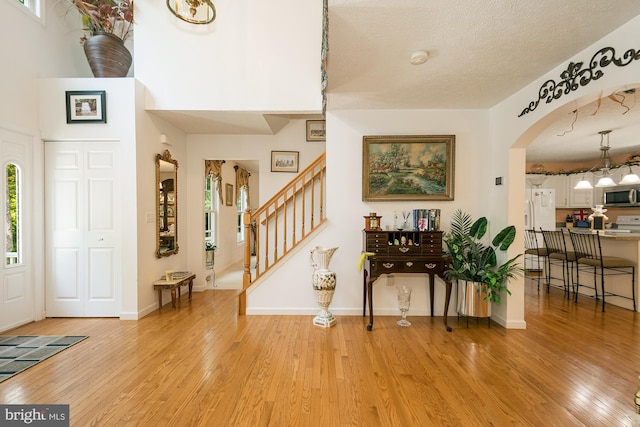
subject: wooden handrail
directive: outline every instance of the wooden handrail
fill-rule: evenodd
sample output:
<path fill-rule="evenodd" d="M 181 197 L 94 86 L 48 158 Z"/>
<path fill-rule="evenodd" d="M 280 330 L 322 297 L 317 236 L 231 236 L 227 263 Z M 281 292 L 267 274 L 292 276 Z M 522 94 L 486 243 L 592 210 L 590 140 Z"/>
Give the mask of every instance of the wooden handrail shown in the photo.
<path fill-rule="evenodd" d="M 245 233 L 243 272 L 243 287 L 239 294 L 239 314 L 246 315 L 246 290 L 263 275 L 272 268 L 316 229 L 326 221 L 325 204 L 326 155 L 323 153 L 257 210 L 252 213 L 247 212 L 242 216 Z M 252 252 L 255 253 L 255 265 L 252 278 Z M 252 241 L 255 247 L 253 252 L 251 247 Z M 253 240 L 249 237 L 254 233 Z"/>

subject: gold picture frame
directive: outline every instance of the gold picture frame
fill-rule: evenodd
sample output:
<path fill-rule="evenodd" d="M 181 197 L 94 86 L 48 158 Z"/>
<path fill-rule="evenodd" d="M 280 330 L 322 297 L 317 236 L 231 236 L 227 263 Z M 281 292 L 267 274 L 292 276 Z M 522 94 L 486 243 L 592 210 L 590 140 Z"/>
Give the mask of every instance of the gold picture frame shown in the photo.
<path fill-rule="evenodd" d="M 225 187 L 226 197 L 225 196 L 226 202 L 226 206 L 233 206 L 234 194 L 233 187 L 235 187 L 231 184 L 227 183 Z"/>
<path fill-rule="evenodd" d="M 410 135 L 408 136 L 363 136 L 363 174 L 362 197 L 363 201 L 447 201 L 454 200 L 454 181 L 455 135 Z"/>

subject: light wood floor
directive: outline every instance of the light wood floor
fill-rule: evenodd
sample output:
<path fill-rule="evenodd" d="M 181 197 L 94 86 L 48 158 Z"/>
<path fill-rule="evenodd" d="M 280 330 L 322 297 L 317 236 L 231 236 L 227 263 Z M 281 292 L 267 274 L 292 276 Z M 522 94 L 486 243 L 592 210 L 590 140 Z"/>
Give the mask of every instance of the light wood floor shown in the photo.
<path fill-rule="evenodd" d="M 486 322 L 451 321 L 453 332 L 445 332 L 441 318 L 413 317 L 409 311 L 410 328 L 396 326 L 397 317 L 377 317 L 373 332 L 366 331 L 363 317 L 339 317 L 337 325 L 329 330 L 313 327 L 311 316 L 238 316 L 234 290 L 214 290 L 196 294 L 190 303 L 184 294 L 176 311 L 166 308 L 137 322 L 108 319 L 49 319 L 8 331 L 7 335 L 24 334 L 89 335 L 88 339 L 0 384 L 0 403 L 70 404 L 71 426 L 401 426 L 581 426 L 630 426 L 640 367 L 640 321 L 637 314 L 608 304 L 604 314 L 593 300 L 582 298 L 578 304 L 565 300 L 560 289 L 539 293 L 528 283 L 526 303 L 527 330 L 507 330 L 494 323 L 489 329 Z"/>

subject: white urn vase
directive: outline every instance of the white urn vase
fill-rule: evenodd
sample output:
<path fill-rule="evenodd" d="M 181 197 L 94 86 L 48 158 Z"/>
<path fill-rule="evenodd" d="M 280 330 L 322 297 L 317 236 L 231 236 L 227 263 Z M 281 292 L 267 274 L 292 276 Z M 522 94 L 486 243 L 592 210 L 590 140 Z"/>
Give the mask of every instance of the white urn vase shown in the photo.
<path fill-rule="evenodd" d="M 310 251 L 310 259 L 311 265 L 314 269 L 312 276 L 312 283 L 318 305 L 322 308 L 313 320 L 313 324 L 320 327 L 328 328 L 334 326 L 336 322 L 335 318 L 328 308 L 332 300 L 336 284 L 336 273 L 328 269 L 332 255 L 339 248 L 325 248 L 317 246 Z"/>

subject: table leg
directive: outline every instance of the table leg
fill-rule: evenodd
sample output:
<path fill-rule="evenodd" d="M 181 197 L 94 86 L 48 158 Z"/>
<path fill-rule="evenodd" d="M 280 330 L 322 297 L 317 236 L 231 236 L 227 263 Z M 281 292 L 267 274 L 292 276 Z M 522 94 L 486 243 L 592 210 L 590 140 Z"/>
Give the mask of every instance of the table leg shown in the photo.
<path fill-rule="evenodd" d="M 181 298 L 181 287 L 183 284 L 184 283 L 180 283 L 177 285 L 178 297 L 179 298 Z"/>
<path fill-rule="evenodd" d="M 188 286 L 189 292 L 189 300 L 193 299 L 192 298 L 192 291 L 193 283 L 193 279 L 194 278 L 190 279 Z"/>
<path fill-rule="evenodd" d="M 174 311 L 176 308 L 176 289 L 175 287 L 171 289 L 172 304 Z"/>
<path fill-rule="evenodd" d="M 431 317 L 434 317 L 434 288 L 435 274 L 433 273 L 429 273 L 429 282 L 430 302 L 430 307 Z"/>
<path fill-rule="evenodd" d="M 373 284 L 371 280 L 367 280 L 367 285 L 369 304 L 369 323 L 367 326 L 367 330 L 371 332 L 373 325 L 373 312 L 372 291 L 372 286 Z"/>
<path fill-rule="evenodd" d="M 159 305 L 159 309 L 162 309 L 162 289 L 158 289 L 158 295 Z"/>
<path fill-rule="evenodd" d="M 367 276 L 368 276 L 366 268 L 364 268 L 363 271 L 363 318 L 366 314 L 367 294 Z"/>
<path fill-rule="evenodd" d="M 448 325 L 448 318 L 447 320 L 449 306 L 450 302 L 450 299 L 452 291 L 452 282 L 449 280 L 445 279 L 446 291 L 445 302 L 444 313 L 443 318 L 444 316 L 444 322 L 447 332 L 451 332 L 452 328 Z"/>

